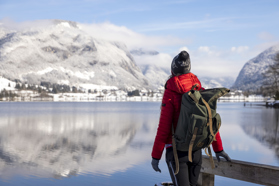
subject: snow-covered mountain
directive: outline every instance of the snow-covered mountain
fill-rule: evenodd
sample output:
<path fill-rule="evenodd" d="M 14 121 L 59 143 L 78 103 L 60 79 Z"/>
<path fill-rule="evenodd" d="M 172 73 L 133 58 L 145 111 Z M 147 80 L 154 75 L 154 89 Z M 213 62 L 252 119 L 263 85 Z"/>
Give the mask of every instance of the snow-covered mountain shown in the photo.
<path fill-rule="evenodd" d="M 150 84 L 151 84 L 153 88 L 163 88 L 165 84 L 166 81 L 170 75 L 170 70 L 169 70 L 165 68 L 154 65 L 140 65 L 140 67 L 143 73 L 148 80 Z"/>
<path fill-rule="evenodd" d="M 232 88 L 244 90 L 254 90 L 259 89 L 262 85 L 263 81 L 263 77 L 262 74 L 266 72 L 269 66 L 274 63 L 274 60 L 275 54 L 279 52 L 279 45 L 276 45 L 264 51 L 254 58 L 248 61 L 244 66 L 240 72 Z"/>
<path fill-rule="evenodd" d="M 150 83 L 152 85 L 156 87 L 164 87 L 166 81 L 170 76 L 170 69 L 165 68 L 154 65 L 140 65 L 140 67 L 143 73 Z M 216 78 L 212 77 L 199 77 L 198 75 L 199 80 L 200 80 L 203 87 L 207 89 L 210 88 L 224 87 L 229 88 L 233 85 L 234 81 L 234 78 L 230 77 L 220 77 Z"/>
<path fill-rule="evenodd" d="M 162 65 L 158 65 L 162 59 L 166 60 L 164 55 L 159 53 L 158 51 L 150 50 L 148 50 L 140 48 L 141 49 L 135 49 L 130 51 L 145 77 L 146 77 L 151 86 L 151 88 L 163 88 L 165 84 L 166 81 L 170 75 L 170 69 L 168 68 L 162 67 Z"/>
<path fill-rule="evenodd" d="M 198 77 L 201 82 L 202 86 L 207 89 L 210 88 L 224 87 L 229 88 L 233 85 L 234 81 L 234 78 L 230 77 L 222 77 L 218 78 L 206 77 Z"/>
<path fill-rule="evenodd" d="M 9 90 L 15 90 L 16 83 L 0 76 L 0 91 L 4 90 L 2 89 Z"/>
<path fill-rule="evenodd" d="M 142 64 L 142 60 L 146 59 L 150 61 L 152 61 L 153 60 L 148 59 L 153 57 L 154 61 L 160 60 L 160 57 L 155 57 L 161 54 L 160 53 L 156 51 L 152 51 L 141 49 L 137 49 L 139 50 L 132 50 L 131 52 L 146 78 L 147 78 L 149 82 L 152 86 L 157 88 L 160 87 L 164 87 L 166 80 L 170 77 L 171 73 L 170 66 L 172 58 L 169 59 L 169 66 L 168 68 L 159 66 L 155 63 L 151 64 Z M 221 77 L 217 78 L 207 77 L 199 77 L 203 87 L 206 88 L 226 87 L 229 88 L 233 85 L 234 81 L 235 80 L 231 77 Z"/>
<path fill-rule="evenodd" d="M 2 25 L 0 27 L 0 76 L 10 80 L 18 80 L 32 84 L 39 84 L 42 82 L 47 82 L 82 87 L 86 89 L 92 89 L 97 86 L 105 89 L 109 87 L 113 88 L 132 89 L 153 89 L 162 88 L 170 75 L 170 65 L 172 58 L 170 55 L 160 53 L 154 50 L 148 50 L 141 48 L 129 51 L 124 43 L 104 40 L 96 38 L 84 30 L 81 25 L 75 22 L 58 20 L 48 20 L 48 24 L 42 27 L 37 27 L 21 30 L 14 30 L 8 29 Z M 222 86 L 229 87 L 230 80 L 225 78 L 201 78 L 204 87 L 208 88 Z"/>
<path fill-rule="evenodd" d="M 149 87 L 148 82 L 135 62 L 131 54 L 123 43 L 102 40 L 94 37 L 84 31 L 82 27 L 77 23 L 69 21 L 55 20 L 50 20 L 50 24 L 44 27 L 27 29 L 20 31 L 13 31 L 0 26 L 0 75 L 11 80 L 17 79 L 30 84 L 39 84 L 43 81 L 54 83 L 78 86 L 86 85 L 90 84 L 108 86 L 112 86 L 120 88 L 145 88 Z"/>
<path fill-rule="evenodd" d="M 138 48 L 140 49 L 134 49 L 130 51 L 131 54 L 139 56 L 144 55 L 157 55 L 160 53 L 158 51 L 152 50 L 146 50 L 142 48 Z"/>

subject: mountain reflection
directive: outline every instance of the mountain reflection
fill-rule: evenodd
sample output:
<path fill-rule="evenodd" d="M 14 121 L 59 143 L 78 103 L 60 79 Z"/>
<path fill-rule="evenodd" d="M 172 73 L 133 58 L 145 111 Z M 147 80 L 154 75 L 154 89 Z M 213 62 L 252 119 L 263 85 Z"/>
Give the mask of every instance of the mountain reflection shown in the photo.
<path fill-rule="evenodd" d="M 137 155 L 140 152 L 135 149 L 139 147 L 136 143 L 145 144 L 140 142 L 135 139 L 135 144 L 130 146 L 134 149 L 128 148 L 135 137 L 136 132 L 144 126 L 143 121 L 136 118 L 138 116 L 125 112 L 109 112 L 87 113 L 78 112 L 66 113 L 58 113 L 44 113 L 35 115 L 29 114 L 16 115 L 1 117 L 0 122 L 0 173 L 1 177 L 8 177 L 17 172 L 24 175 L 33 175 L 43 177 L 50 177 L 57 178 L 80 174 L 94 173 L 103 174 L 109 174 L 118 171 L 124 170 L 141 161 L 142 157 Z M 128 162 L 128 158 L 133 159 Z M 154 130 L 151 135 L 153 137 Z"/>
<path fill-rule="evenodd" d="M 279 139 L 278 141 L 279 133 L 279 109 L 263 109 L 260 115 L 253 115 L 253 117 L 251 117 L 247 116 L 245 120 L 242 121 L 242 127 L 246 134 L 256 139 L 260 142 L 266 145 L 271 149 L 274 150 L 276 156 L 279 161 Z"/>

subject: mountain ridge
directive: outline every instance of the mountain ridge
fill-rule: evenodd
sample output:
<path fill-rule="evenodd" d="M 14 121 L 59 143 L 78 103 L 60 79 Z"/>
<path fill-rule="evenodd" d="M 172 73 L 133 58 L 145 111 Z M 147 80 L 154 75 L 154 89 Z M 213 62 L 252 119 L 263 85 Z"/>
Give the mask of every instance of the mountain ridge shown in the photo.
<path fill-rule="evenodd" d="M 39 26 L 20 30 L 7 28 L 0 24 L 0 75 L 11 80 L 19 80 L 24 83 L 39 85 L 42 82 L 49 82 L 53 84 L 62 84 L 90 89 L 97 85 L 113 89 L 117 88 L 130 90 L 139 89 L 152 89 L 163 88 L 166 81 L 170 75 L 170 69 L 156 65 L 160 60 L 171 58 L 168 54 L 162 54 L 155 50 L 149 50 L 141 48 L 129 50 L 124 43 L 108 40 L 98 39 L 86 32 L 79 23 L 70 21 L 58 20 L 44 20 L 47 26 Z M 156 57 L 148 60 L 150 64 L 146 64 L 145 57 Z M 223 84 L 219 82 L 214 82 L 210 87 Z"/>
<path fill-rule="evenodd" d="M 16 79 L 33 84 L 38 84 L 42 81 L 47 81 L 53 83 L 67 84 L 74 85 L 87 83 L 102 85 L 112 85 L 123 89 L 130 88 L 141 88 L 139 87 L 149 88 L 148 82 L 137 65 L 124 43 L 103 40 L 95 38 L 83 31 L 78 25 L 78 23 L 59 20 L 54 20 L 52 25 L 40 30 L 8 31 L 1 28 L 0 49 L 0 72 L 2 76 L 11 79 Z"/>
<path fill-rule="evenodd" d="M 239 74 L 232 88 L 236 89 L 245 90 L 256 90 L 261 88 L 263 81 L 263 76 L 262 74 L 266 72 L 269 66 L 273 64 L 274 62 L 274 58 L 276 53 L 279 52 L 279 45 L 275 45 L 265 50 L 258 55 L 247 62 L 245 64 L 239 73 Z"/>

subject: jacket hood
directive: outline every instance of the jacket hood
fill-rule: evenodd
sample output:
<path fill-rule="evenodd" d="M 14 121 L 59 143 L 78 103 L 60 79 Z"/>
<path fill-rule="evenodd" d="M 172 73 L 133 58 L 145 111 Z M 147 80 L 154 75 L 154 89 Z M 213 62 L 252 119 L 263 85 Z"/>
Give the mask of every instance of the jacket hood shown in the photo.
<path fill-rule="evenodd" d="M 183 94 L 191 90 L 191 89 L 195 84 L 199 84 L 195 87 L 195 90 L 200 90 L 201 88 L 201 84 L 197 76 L 192 73 L 186 73 L 188 74 L 184 74 L 177 76 L 175 76 L 169 79 L 166 83 L 166 84 L 165 88 L 178 93 L 181 94 Z"/>

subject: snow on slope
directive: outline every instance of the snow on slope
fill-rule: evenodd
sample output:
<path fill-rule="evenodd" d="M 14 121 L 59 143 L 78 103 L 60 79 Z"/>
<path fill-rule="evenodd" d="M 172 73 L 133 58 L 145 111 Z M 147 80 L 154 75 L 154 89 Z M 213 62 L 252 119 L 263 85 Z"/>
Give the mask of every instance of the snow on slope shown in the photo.
<path fill-rule="evenodd" d="M 85 32 L 79 24 L 71 21 L 49 20 L 51 24 L 44 24 L 47 26 L 27 29 L 28 30 L 13 31 L 0 26 L 0 75 L 13 80 L 17 79 L 30 84 L 39 84 L 43 81 L 74 86 L 80 86 L 86 89 L 99 87 L 98 89 L 106 87 L 112 89 L 121 88 L 130 90 L 133 89 L 140 89 L 151 88 L 153 89 L 162 88 L 170 75 L 170 66 L 172 59 L 170 55 L 151 50 L 140 49 L 129 51 L 123 43 L 102 40 L 93 37 Z M 220 79 L 210 79 L 206 78 L 203 82 L 204 87 L 228 86 Z"/>
<path fill-rule="evenodd" d="M 149 87 L 148 82 L 142 73 L 140 69 L 135 63 L 133 58 L 123 43 L 100 40 L 85 33 L 77 23 L 68 21 L 55 20 L 51 20 L 52 24 L 42 28 L 33 28 L 22 31 L 12 31 L 0 27 L 0 75 L 6 78 L 13 79 L 19 79 L 24 82 L 32 84 L 39 84 L 43 81 L 54 83 L 65 84 L 77 86 L 81 84 L 91 84 L 107 86 L 115 86 L 121 88 L 140 88 Z"/>
<path fill-rule="evenodd" d="M 170 75 L 170 71 L 168 74 L 168 70 L 166 68 L 155 66 L 157 65 L 140 65 L 140 67 L 143 73 L 148 80 L 150 84 L 151 84 L 153 88 L 163 88 Z"/>
<path fill-rule="evenodd" d="M 131 51 L 131 53 L 139 67 L 141 68 L 142 72 L 147 79 L 153 89 L 162 88 L 164 87 L 166 81 L 170 75 L 170 68 L 166 68 L 166 66 L 170 66 L 168 62 L 172 60 L 169 57 L 169 55 L 163 54 L 153 50 L 146 50 L 141 48 L 136 50 L 135 49 Z"/>
<path fill-rule="evenodd" d="M 198 77 L 203 87 L 207 89 L 210 88 L 224 87 L 229 88 L 233 85 L 234 81 L 234 78 L 230 77 L 210 78 L 212 77 Z"/>
<path fill-rule="evenodd" d="M 8 90 L 15 90 L 15 88 L 14 88 L 16 84 L 16 83 L 0 76 L 0 91 L 5 90 L 3 89 Z"/>
<path fill-rule="evenodd" d="M 170 63 L 171 65 L 172 59 L 167 58 L 169 65 L 163 64 L 165 65 L 159 66 L 155 64 L 159 64 L 161 63 L 157 61 L 159 60 L 165 60 L 166 56 L 159 57 L 160 53 L 156 51 L 150 51 L 142 49 L 137 49 L 139 50 L 134 50 L 130 52 L 133 54 L 136 61 L 139 65 L 143 73 L 148 80 L 150 84 L 157 88 L 158 87 L 162 88 L 165 84 L 171 74 Z M 229 88 L 233 85 L 234 81 L 235 80 L 231 77 L 221 77 L 217 78 L 207 77 L 198 77 L 200 80 L 204 88 L 209 88 L 224 87 Z M 152 64 L 144 64 L 143 60 L 145 59 L 147 60 Z M 161 67 L 163 66 L 169 66 L 167 67 Z M 151 63 L 153 61 L 155 63 Z"/>
<path fill-rule="evenodd" d="M 237 89 L 246 90 L 254 90 L 258 89 L 262 86 L 263 80 L 263 78 L 262 74 L 266 72 L 269 66 L 274 63 L 274 58 L 276 53 L 279 52 L 279 45 L 276 45 L 264 51 L 254 58 L 248 61 L 241 70 L 233 86 L 233 88 Z"/>

